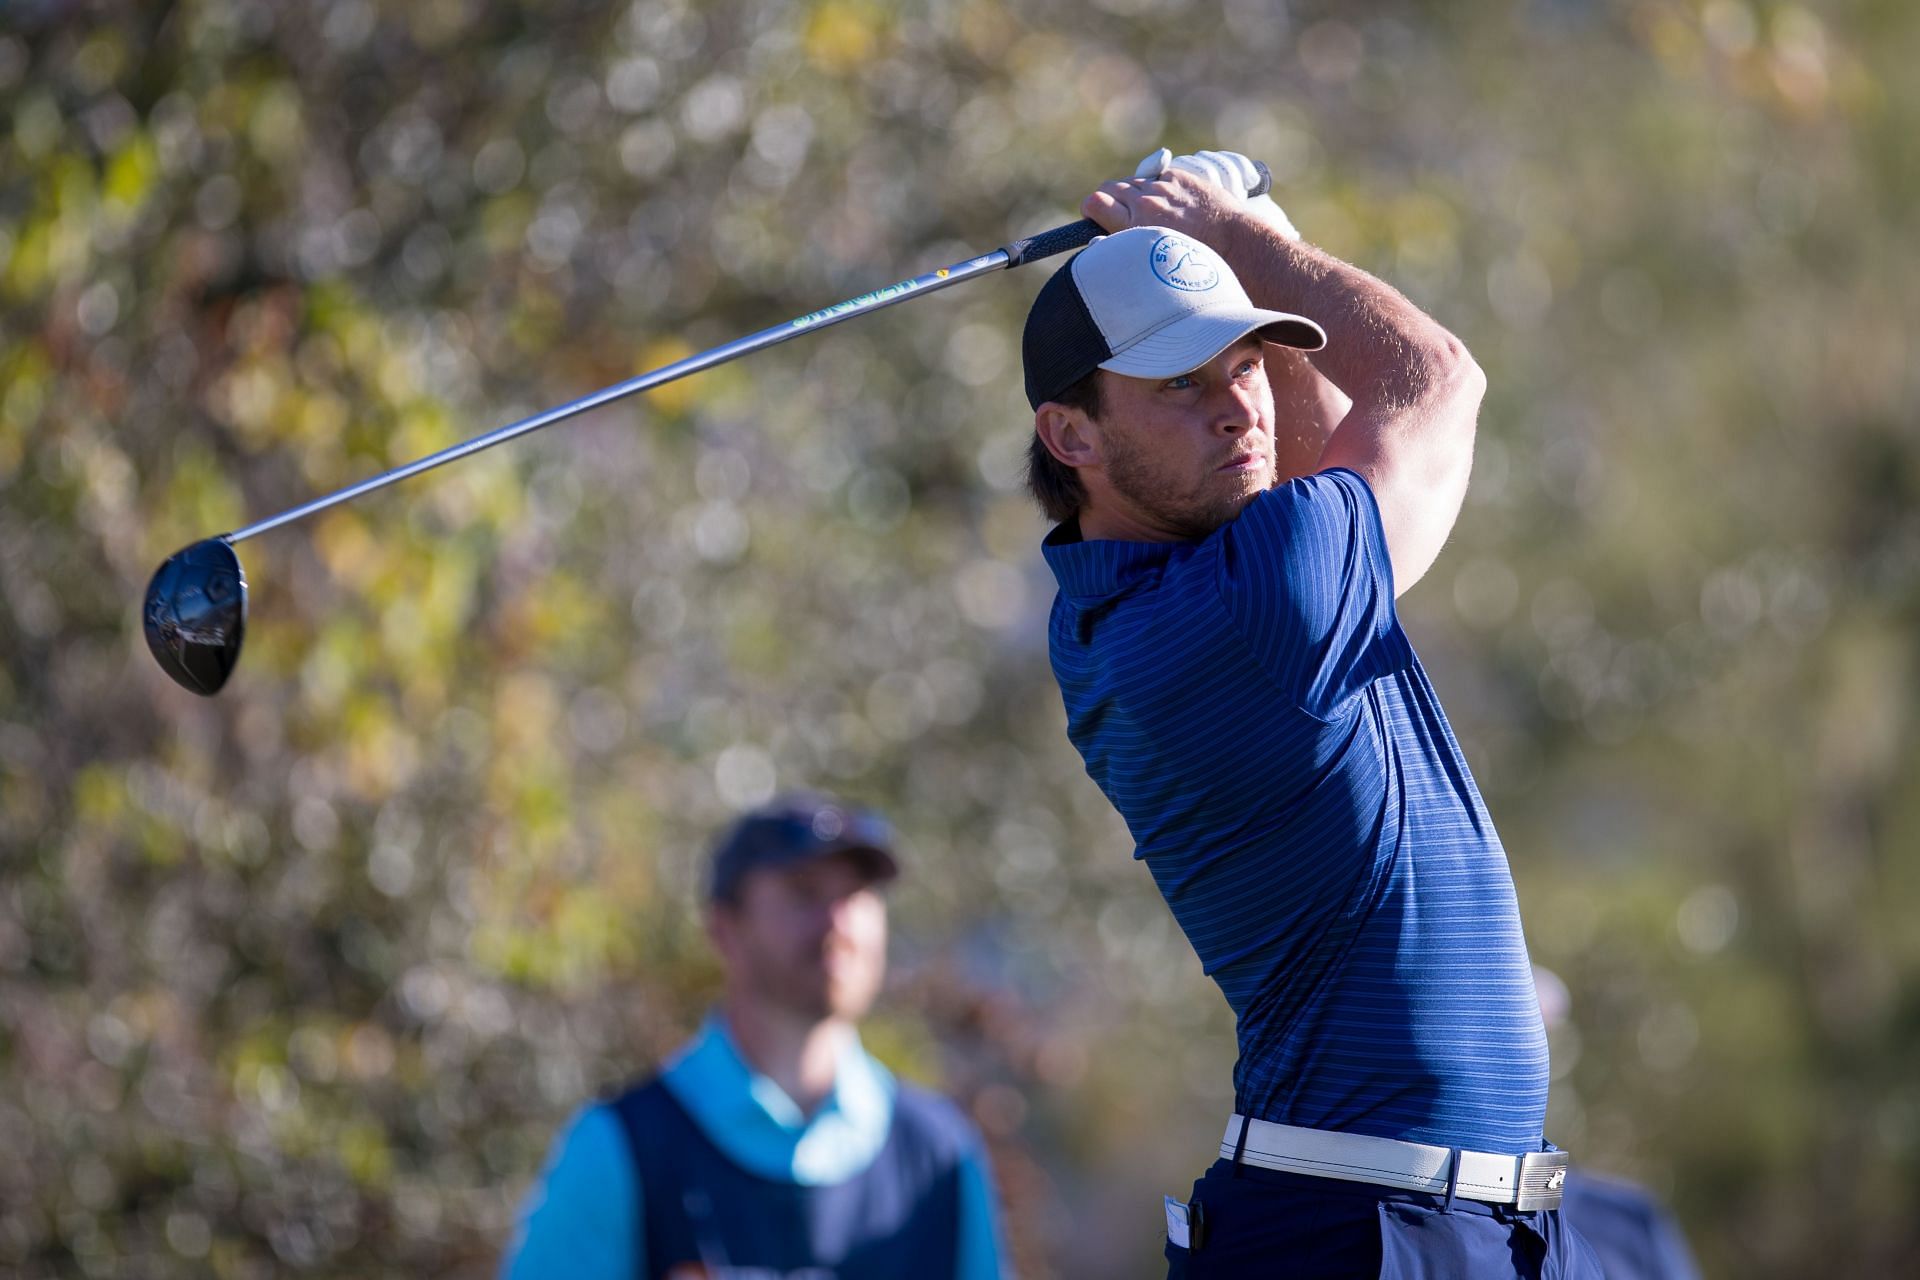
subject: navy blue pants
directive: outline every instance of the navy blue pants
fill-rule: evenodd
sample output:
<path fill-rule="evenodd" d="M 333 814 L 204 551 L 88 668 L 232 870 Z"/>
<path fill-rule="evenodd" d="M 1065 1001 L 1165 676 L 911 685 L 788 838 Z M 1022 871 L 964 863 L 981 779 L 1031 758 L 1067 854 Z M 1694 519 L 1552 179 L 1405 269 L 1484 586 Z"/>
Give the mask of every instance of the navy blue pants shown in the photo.
<path fill-rule="evenodd" d="M 1232 1280 L 1279 1277 L 1379 1277 L 1383 1280 L 1454 1280 L 1517 1277 L 1527 1280 L 1604 1280 L 1600 1266 L 1586 1243 L 1552 1211 L 1528 1212 L 1457 1198 L 1449 1205 L 1444 1197 L 1232 1164 L 1223 1158 L 1194 1185 L 1191 1201 L 1201 1204 L 1205 1237 L 1189 1250 L 1168 1243 L 1169 1280 Z"/>

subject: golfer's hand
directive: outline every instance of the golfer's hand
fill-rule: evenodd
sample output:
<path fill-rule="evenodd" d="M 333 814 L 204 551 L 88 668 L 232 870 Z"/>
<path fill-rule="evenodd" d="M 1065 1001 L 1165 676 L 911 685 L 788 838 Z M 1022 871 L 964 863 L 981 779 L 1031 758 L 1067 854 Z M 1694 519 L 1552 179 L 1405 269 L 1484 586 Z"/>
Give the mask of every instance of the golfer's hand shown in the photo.
<path fill-rule="evenodd" d="M 1107 185 L 1127 187 L 1160 179 L 1173 172 L 1188 174 L 1226 193 L 1230 201 L 1291 240 L 1300 240 L 1300 234 L 1280 206 L 1266 192 L 1250 198 L 1247 193 L 1259 184 L 1260 174 L 1254 163 L 1243 154 L 1227 151 L 1205 151 L 1176 156 L 1164 146 L 1142 160 L 1131 182 Z M 1087 208 L 1088 216 L 1095 217 L 1094 209 Z"/>
<path fill-rule="evenodd" d="M 1169 149 L 1164 147 L 1144 158 L 1136 170 L 1136 177 L 1156 176 L 1169 169 L 1183 170 L 1213 182 L 1237 197 L 1248 209 L 1276 228 L 1288 239 L 1300 240 L 1300 233 L 1268 191 L 1252 197 L 1248 193 L 1260 184 L 1261 173 L 1252 160 L 1240 152 L 1205 150 L 1186 155 L 1174 156 Z"/>
<path fill-rule="evenodd" d="M 1138 177 L 1102 183 L 1082 204 L 1081 212 L 1111 234 L 1136 226 L 1158 226 L 1183 233 L 1222 252 L 1223 243 L 1252 218 L 1242 202 L 1221 186 L 1185 170 L 1170 169 L 1155 177 Z"/>

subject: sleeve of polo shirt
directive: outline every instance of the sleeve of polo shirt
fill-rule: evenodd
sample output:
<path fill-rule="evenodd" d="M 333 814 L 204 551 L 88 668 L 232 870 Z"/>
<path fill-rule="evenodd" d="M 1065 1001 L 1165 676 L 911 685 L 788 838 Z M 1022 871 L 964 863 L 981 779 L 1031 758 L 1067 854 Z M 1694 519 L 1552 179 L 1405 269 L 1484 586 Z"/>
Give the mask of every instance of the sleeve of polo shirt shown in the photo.
<path fill-rule="evenodd" d="M 1391 565 L 1377 505 L 1366 480 L 1349 469 L 1334 469 L 1294 480 L 1254 499 L 1236 520 L 1223 528 L 1222 592 L 1254 654 L 1298 707 L 1319 719 L 1335 719 L 1347 701 L 1377 679 L 1406 665 L 1412 652 L 1397 622 Z"/>
<path fill-rule="evenodd" d="M 545 1169 L 524 1200 L 516 1233 L 501 1263 L 501 1280 L 632 1280 L 645 1247 L 636 1174 L 619 1119 L 605 1105 L 583 1108 L 555 1140 Z"/>

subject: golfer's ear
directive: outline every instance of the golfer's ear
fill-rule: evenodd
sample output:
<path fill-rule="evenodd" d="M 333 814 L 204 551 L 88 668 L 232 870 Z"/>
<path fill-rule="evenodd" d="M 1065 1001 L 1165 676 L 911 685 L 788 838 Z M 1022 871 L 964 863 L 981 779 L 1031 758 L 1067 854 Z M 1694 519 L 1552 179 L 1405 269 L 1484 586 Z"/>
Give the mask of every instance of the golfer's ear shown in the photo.
<path fill-rule="evenodd" d="M 1036 410 L 1035 432 L 1051 455 L 1063 465 L 1078 468 L 1096 465 L 1101 461 L 1098 427 L 1082 410 L 1047 401 Z"/>

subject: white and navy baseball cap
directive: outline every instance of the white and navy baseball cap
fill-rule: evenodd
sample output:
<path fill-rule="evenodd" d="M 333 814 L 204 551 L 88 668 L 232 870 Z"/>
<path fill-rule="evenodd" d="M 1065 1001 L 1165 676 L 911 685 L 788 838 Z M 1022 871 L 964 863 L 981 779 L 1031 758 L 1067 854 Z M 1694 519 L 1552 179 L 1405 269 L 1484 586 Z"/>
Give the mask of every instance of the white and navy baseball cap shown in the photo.
<path fill-rule="evenodd" d="M 1324 329 L 1302 316 L 1256 308 L 1224 260 L 1204 244 L 1164 228 L 1140 225 L 1094 240 L 1044 284 L 1030 309 L 1022 338 L 1027 397 L 1034 408 L 1054 398 L 1097 368 L 1141 378 L 1169 378 L 1195 369 L 1255 330 L 1266 341 L 1312 352 L 1327 345 Z"/>

